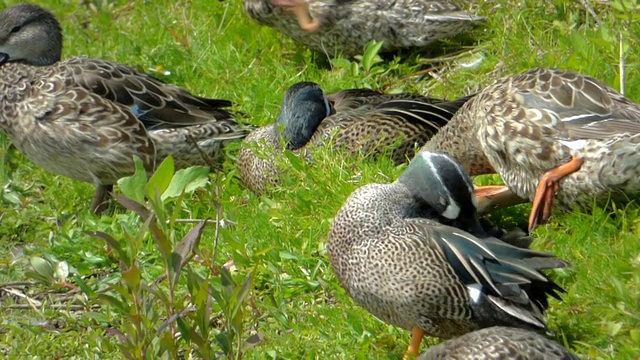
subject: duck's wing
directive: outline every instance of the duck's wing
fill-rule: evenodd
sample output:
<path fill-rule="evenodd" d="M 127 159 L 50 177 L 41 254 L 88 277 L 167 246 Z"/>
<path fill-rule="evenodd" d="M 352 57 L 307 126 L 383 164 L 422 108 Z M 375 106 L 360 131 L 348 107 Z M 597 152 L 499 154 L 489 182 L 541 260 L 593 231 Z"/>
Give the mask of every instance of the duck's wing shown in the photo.
<path fill-rule="evenodd" d="M 531 326 L 543 328 L 542 314 L 548 306 L 547 296 L 557 297 L 564 290 L 543 274 L 540 270 L 567 267 L 571 265 L 567 262 L 557 258 L 553 254 L 515 247 L 491 237 L 480 239 L 460 229 L 420 219 L 408 219 L 406 225 L 424 233 L 422 238 L 441 249 L 445 255 L 448 263 L 463 284 L 469 289 L 469 293 L 480 317 L 490 316 L 481 320 L 490 319 L 498 315 L 489 315 L 496 311 L 487 309 L 500 309 L 500 318 L 514 318 Z"/>
<path fill-rule="evenodd" d="M 372 109 L 386 102 L 397 100 L 410 100 L 417 101 L 429 104 L 450 103 L 456 103 L 443 99 L 433 98 L 415 93 L 406 92 L 391 94 L 387 94 L 374 90 L 362 88 L 355 88 L 353 89 L 347 89 L 327 94 L 327 99 L 334 108 L 335 112 L 339 112 L 357 109 L 366 110 Z"/>
<path fill-rule="evenodd" d="M 514 100 L 520 103 L 525 110 L 522 114 L 540 124 L 555 126 L 560 132 L 563 140 L 597 139 L 604 139 L 626 133 L 630 135 L 640 134 L 640 107 L 613 89 L 593 78 L 568 71 L 540 68 L 531 70 L 514 78 L 512 82 Z"/>
<path fill-rule="evenodd" d="M 164 82 L 158 79 L 127 66 L 102 60 L 79 57 L 70 59 L 59 64 L 60 69 L 68 75 L 68 81 L 108 100 L 126 106 L 150 129 L 172 128 L 200 124 L 213 121 L 232 118 L 232 113 L 226 109 L 232 106 L 231 102 L 226 100 L 212 99 L 196 96 L 184 89 Z"/>
<path fill-rule="evenodd" d="M 402 98 L 393 99 L 382 102 L 375 107 L 374 111 L 387 118 L 401 119 L 408 124 L 416 124 L 423 128 L 431 128 L 433 133 L 437 131 L 448 123 L 457 111 L 471 96 L 458 99 L 453 101 L 449 101 L 424 97 Z"/>
<path fill-rule="evenodd" d="M 64 154 L 63 158 L 75 161 L 68 166 L 76 166 L 91 174 L 94 179 L 102 181 L 114 181 L 121 177 L 133 172 L 132 155 L 140 157 L 148 172 L 155 168 L 156 148 L 145 127 L 128 107 L 120 105 L 79 86 L 69 88 L 61 78 L 43 78 L 32 85 L 34 100 L 39 99 L 45 103 L 38 105 L 33 100 L 32 104 L 41 110 L 32 112 L 41 127 L 50 132 L 55 143 L 48 146 L 56 152 Z M 52 154 L 50 159 L 61 158 L 56 154 Z M 41 147 L 47 148 L 46 144 L 42 143 Z M 38 96 L 36 92 L 40 92 L 43 96 Z"/>

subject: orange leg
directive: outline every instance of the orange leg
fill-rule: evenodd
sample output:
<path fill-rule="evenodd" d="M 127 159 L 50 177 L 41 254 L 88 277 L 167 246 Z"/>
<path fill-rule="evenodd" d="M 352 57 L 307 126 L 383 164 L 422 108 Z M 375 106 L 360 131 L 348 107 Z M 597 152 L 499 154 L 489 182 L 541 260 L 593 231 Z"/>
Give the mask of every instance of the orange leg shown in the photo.
<path fill-rule="evenodd" d="M 546 172 L 541 178 L 539 182 L 533 202 L 532 209 L 529 218 L 529 231 L 533 231 L 535 226 L 548 220 L 551 215 L 555 193 L 559 190 L 559 181 L 566 176 L 571 174 L 579 170 L 584 162 L 583 159 L 573 156 L 571 160 L 567 163 L 559 166 Z"/>
<path fill-rule="evenodd" d="M 477 201 L 477 211 L 481 214 L 486 213 L 494 209 L 507 207 L 527 202 L 526 199 L 521 198 L 511 191 L 507 186 L 502 185 L 500 186 L 480 186 L 475 188 L 475 193 Z"/>
<path fill-rule="evenodd" d="M 314 19 L 310 16 L 308 3 L 304 0 L 272 0 L 272 5 L 282 7 L 292 12 L 296 15 L 299 24 L 302 29 L 307 32 L 312 33 L 317 32 L 320 27 L 320 22 L 318 19 Z"/>
<path fill-rule="evenodd" d="M 406 360 L 414 358 L 418 356 L 420 347 L 422 340 L 425 335 L 425 331 L 417 327 L 413 327 L 411 333 L 411 337 L 410 344 L 407 351 L 403 357 L 403 360 Z"/>

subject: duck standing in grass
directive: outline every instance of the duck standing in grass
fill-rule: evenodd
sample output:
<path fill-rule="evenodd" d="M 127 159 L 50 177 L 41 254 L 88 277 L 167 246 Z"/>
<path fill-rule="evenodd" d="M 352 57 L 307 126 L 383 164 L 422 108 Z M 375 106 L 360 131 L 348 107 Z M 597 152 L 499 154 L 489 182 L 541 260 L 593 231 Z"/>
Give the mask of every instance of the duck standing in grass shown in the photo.
<path fill-rule="evenodd" d="M 498 172 L 508 187 L 496 195 L 494 186 L 489 192 L 479 188 L 476 193 L 480 197 L 508 198 L 515 196 L 534 201 L 528 223 L 530 230 L 550 217 L 554 202 L 566 211 L 578 207 L 590 209 L 594 202 L 603 206 L 609 199 L 624 200 L 637 197 L 640 191 L 640 106 L 596 79 L 565 70 L 538 68 L 513 76 L 508 76 L 494 82 L 468 101 L 445 127 L 424 146 L 424 150 L 445 152 L 457 159 L 471 175 Z"/>
<path fill-rule="evenodd" d="M 418 357 L 418 360 L 496 360 L 500 359 L 549 360 L 579 360 L 580 358 L 557 343 L 534 332 L 522 329 L 506 327 L 492 327 L 475 331 L 432 347 Z"/>
<path fill-rule="evenodd" d="M 450 102 L 407 93 L 397 94 L 383 94 L 373 90 L 359 89 L 345 90 L 326 95 L 319 85 L 311 82 L 303 82 L 292 85 L 286 92 L 281 110 L 275 122 L 253 131 L 243 142 L 237 164 L 239 175 L 245 185 L 254 192 L 261 193 L 269 187 L 278 183 L 277 157 L 286 149 L 305 156 L 307 161 L 311 161 L 308 145 L 321 146 L 331 143 L 336 149 L 343 149 L 350 153 L 359 152 L 367 156 L 375 157 L 388 150 L 395 163 L 400 164 L 413 157 L 415 148 L 423 145 L 440 127 L 444 126 L 466 99 Z M 259 154 L 265 150 L 274 154 Z"/>
<path fill-rule="evenodd" d="M 167 156 L 172 154 L 177 169 L 200 164 L 209 165 L 204 156 L 220 161 L 225 143 L 244 138 L 249 132 L 237 124 L 228 108 L 232 105 L 231 101 L 202 98 L 126 66 L 101 60 L 78 57 L 60 61 L 62 46 L 62 33 L 60 25 L 52 13 L 36 5 L 17 5 L 2 11 L 0 17 L 0 127 L 8 136 L 16 147 L 38 166 L 73 179 L 94 183 L 97 188 L 90 208 L 97 213 L 103 210 L 105 197 L 117 180 L 134 172 L 133 155 L 140 157 L 149 173 Z"/>
<path fill-rule="evenodd" d="M 327 241 L 327 251 L 333 271 L 343 288 L 356 302 L 382 321 L 411 331 L 411 341 L 407 355 L 417 355 L 423 335 L 449 339 L 478 329 L 495 326 L 509 326 L 538 331 L 547 329 L 542 316 L 548 306 L 547 296 L 557 297 L 563 290 L 543 274 L 540 270 L 567 267 L 568 263 L 550 254 L 512 246 L 487 234 L 477 218 L 473 185 L 469 177 L 455 161 L 445 155 L 421 151 L 397 180 L 390 184 L 368 184 L 352 193 L 334 219 Z"/>
<path fill-rule="evenodd" d="M 276 29 L 300 43 L 312 49 L 332 56 L 341 53 L 345 56 L 354 56 L 362 53 L 365 47 L 371 40 L 384 41 L 381 51 L 387 52 L 408 48 L 423 48 L 438 40 L 455 36 L 469 29 L 480 22 L 484 21 L 483 17 L 472 15 L 462 10 L 448 0 L 280 0 L 244 0 L 244 8 L 247 14 L 259 23 Z"/>

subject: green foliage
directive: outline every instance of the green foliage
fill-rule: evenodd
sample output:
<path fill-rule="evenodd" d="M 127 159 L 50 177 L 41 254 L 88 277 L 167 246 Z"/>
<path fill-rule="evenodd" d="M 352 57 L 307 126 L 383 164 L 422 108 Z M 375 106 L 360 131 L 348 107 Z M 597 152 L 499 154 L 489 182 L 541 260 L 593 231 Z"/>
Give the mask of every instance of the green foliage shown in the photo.
<path fill-rule="evenodd" d="M 407 348 L 408 332 L 382 323 L 354 304 L 331 275 L 324 245 L 333 216 L 350 193 L 366 183 L 392 181 L 403 171 L 384 158 L 373 163 L 318 149 L 312 167 L 290 153 L 285 158 L 287 172 L 279 189 L 259 197 L 245 190 L 234 175 L 234 163 L 230 159 L 220 173 L 209 175 L 200 167 L 177 171 L 167 160 L 149 183 L 140 164 L 135 175 L 120 181 L 116 190 L 123 205 L 98 219 L 88 211 L 93 185 L 74 182 L 39 169 L 11 146 L 4 135 L 0 134 L 0 312 L 0 352 L 10 358 L 65 358 L 180 357 L 274 358 L 399 359 Z M 101 1 L 33 0 L 52 9 L 64 22 L 65 40 L 64 57 L 86 55 L 128 64 L 203 96 L 233 100 L 255 126 L 274 121 L 287 87 L 301 80 L 315 81 L 329 91 L 364 86 L 383 91 L 411 91 L 452 98 L 475 92 L 498 77 L 538 66 L 567 68 L 593 76 L 620 89 L 620 43 L 624 51 L 627 96 L 640 101 L 638 3 L 631 1 L 588 2 L 597 18 L 579 1 L 557 0 L 547 2 L 503 0 L 478 3 L 478 13 L 487 17 L 487 25 L 468 34 L 479 41 L 455 54 L 430 58 L 415 52 L 387 61 L 372 42 L 356 60 L 333 59 L 329 69 L 318 61 L 316 55 L 276 32 L 256 24 L 243 13 L 241 1 Z M 553 300 L 549 312 L 549 327 L 556 332 L 556 339 L 587 359 L 632 359 L 640 352 L 638 337 L 640 226 L 637 204 L 626 208 L 569 214 L 555 213 L 550 224 L 535 231 L 536 248 L 552 251 L 573 264 L 572 270 L 554 274 L 567 292 L 562 302 Z M 529 204 L 492 214 L 492 219 L 508 227 L 526 222 Z M 478 184 L 497 183 L 498 176 L 476 178 Z M 238 149 L 236 144 L 228 149 L 232 160 Z"/>

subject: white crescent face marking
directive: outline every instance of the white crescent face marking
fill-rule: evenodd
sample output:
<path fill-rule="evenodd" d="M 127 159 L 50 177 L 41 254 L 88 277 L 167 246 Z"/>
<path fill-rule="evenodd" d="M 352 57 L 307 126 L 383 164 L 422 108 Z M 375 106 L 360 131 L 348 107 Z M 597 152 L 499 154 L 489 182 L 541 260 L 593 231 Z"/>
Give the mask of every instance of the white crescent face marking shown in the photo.
<path fill-rule="evenodd" d="M 452 220 L 457 218 L 460 214 L 461 210 L 460 206 L 455 201 L 448 192 L 445 194 L 440 194 L 446 199 L 449 204 L 441 215 L 447 218 Z M 442 189 L 446 189 L 444 182 L 440 176 L 433 163 L 432 158 L 435 157 L 440 157 L 444 158 L 448 161 L 452 161 L 449 158 L 439 154 L 435 154 L 426 152 L 421 152 L 420 155 L 424 160 L 434 174 L 440 185 Z"/>

